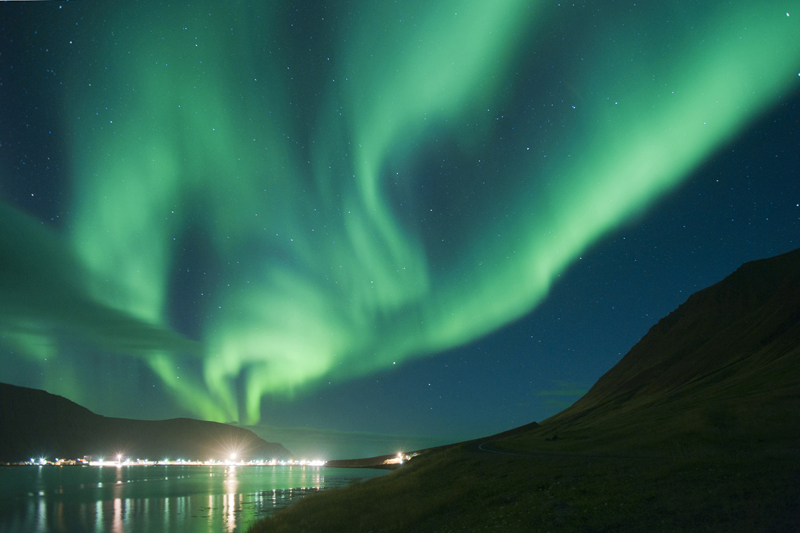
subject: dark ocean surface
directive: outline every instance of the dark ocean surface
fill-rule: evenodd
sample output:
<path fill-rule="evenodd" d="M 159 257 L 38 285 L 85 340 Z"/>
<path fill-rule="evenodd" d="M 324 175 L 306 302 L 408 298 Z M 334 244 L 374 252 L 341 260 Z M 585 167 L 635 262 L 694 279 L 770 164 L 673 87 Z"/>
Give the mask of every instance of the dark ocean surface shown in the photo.
<path fill-rule="evenodd" d="M 243 532 L 256 520 L 311 493 L 330 488 L 344 486 L 372 477 L 383 475 L 387 471 L 364 469 L 342 469 L 308 466 L 133 466 L 112 467 L 67 466 L 47 466 L 0 467 L 0 533 L 88 532 L 99 533 L 163 532 L 220 533 Z"/>

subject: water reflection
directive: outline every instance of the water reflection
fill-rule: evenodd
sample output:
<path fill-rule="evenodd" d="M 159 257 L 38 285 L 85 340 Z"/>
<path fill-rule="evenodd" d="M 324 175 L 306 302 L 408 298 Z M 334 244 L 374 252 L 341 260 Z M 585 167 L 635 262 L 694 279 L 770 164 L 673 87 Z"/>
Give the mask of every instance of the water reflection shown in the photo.
<path fill-rule="evenodd" d="M 112 527 L 111 531 L 114 533 L 123 533 L 122 506 L 122 502 L 120 498 L 114 498 L 114 518 Z"/>
<path fill-rule="evenodd" d="M 45 501 L 41 498 L 38 503 L 37 515 L 38 519 L 38 527 L 43 531 L 46 524 L 47 510 Z"/>
<path fill-rule="evenodd" d="M 95 507 L 95 529 L 96 533 L 102 533 L 103 529 L 103 506 L 101 501 L 97 501 Z M 86 523 L 91 523 L 90 521 Z"/>
<path fill-rule="evenodd" d="M 384 471 L 329 469 L 322 467 L 222 467 L 139 466 L 103 467 L 0 467 L 0 532 L 15 533 L 85 532 L 90 533 L 154 533 L 170 531 L 192 533 L 245 531 L 250 524 L 259 518 L 308 494 L 329 487 L 346 485 L 360 478 L 381 475 Z"/>

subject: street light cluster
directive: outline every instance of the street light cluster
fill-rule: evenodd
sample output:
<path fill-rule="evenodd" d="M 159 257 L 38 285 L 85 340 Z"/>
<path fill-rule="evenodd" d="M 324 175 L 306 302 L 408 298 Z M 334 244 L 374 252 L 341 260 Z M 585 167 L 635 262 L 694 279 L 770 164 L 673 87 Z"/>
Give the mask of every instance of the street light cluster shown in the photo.
<path fill-rule="evenodd" d="M 53 465 L 59 466 L 70 465 L 109 466 L 236 466 L 324 466 L 327 461 L 319 460 L 252 460 L 248 461 L 236 460 L 236 455 L 232 454 L 230 458 L 225 460 L 218 460 L 210 459 L 206 461 L 177 459 L 173 460 L 166 459 L 160 460 L 139 459 L 123 458 L 120 453 L 115 460 L 106 460 L 102 459 L 94 460 L 85 458 L 81 459 L 60 459 L 50 460 L 43 458 L 31 458 L 23 464 L 36 466 Z"/>

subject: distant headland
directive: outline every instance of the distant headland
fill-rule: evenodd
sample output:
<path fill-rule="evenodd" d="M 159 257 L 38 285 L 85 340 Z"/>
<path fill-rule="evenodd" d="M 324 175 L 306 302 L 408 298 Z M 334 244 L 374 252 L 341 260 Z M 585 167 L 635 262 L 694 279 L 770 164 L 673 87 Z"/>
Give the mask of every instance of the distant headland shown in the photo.
<path fill-rule="evenodd" d="M 52 461 L 56 459 L 129 462 L 138 459 L 153 462 L 184 460 L 225 462 L 274 461 L 287 461 L 292 459 L 292 453 L 280 444 L 268 442 L 246 429 L 226 424 L 183 418 L 153 421 L 105 417 L 97 414 L 67 399 L 41 390 L 0 383 L 0 463 L 20 463 L 41 458 Z"/>

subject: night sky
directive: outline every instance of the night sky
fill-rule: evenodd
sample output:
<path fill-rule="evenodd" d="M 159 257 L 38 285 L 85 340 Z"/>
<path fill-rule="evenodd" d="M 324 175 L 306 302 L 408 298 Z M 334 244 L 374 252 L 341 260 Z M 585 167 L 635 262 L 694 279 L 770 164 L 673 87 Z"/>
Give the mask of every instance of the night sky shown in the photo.
<path fill-rule="evenodd" d="M 694 292 L 718 281 L 744 263 L 800 247 L 800 1 L 559 2 L 530 0 L 354 2 L 326 2 L 10 2 L 0 5 L 0 380 L 63 395 L 103 415 L 155 419 L 183 416 L 270 426 L 286 446 L 316 439 L 320 453 L 390 453 L 352 443 L 397 441 L 412 446 L 488 435 L 552 415 L 578 399 L 658 321 Z M 326 435 L 350 441 L 346 447 L 325 446 Z"/>

